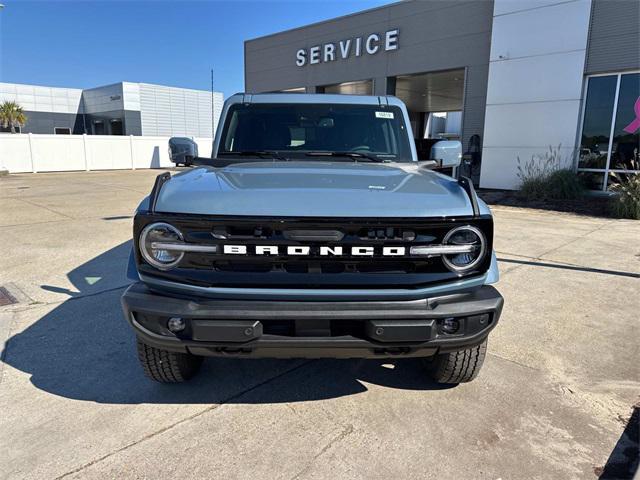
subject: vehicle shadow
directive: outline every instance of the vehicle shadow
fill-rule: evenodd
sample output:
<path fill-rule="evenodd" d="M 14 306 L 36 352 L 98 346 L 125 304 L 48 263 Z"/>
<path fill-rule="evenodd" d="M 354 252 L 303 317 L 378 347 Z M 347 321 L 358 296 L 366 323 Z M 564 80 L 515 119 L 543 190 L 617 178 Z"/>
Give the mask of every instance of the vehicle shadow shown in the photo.
<path fill-rule="evenodd" d="M 393 388 L 416 390 L 438 390 L 446 387 L 434 383 L 428 378 L 419 359 L 367 360 L 294 360 L 214 358 L 206 359 L 200 374 L 187 384 L 163 385 L 150 381 L 144 376 L 136 358 L 134 334 L 122 315 L 120 300 L 126 281 L 126 259 L 131 242 L 126 242 L 75 268 L 67 274 L 78 293 L 52 286 L 42 286 L 51 291 L 62 291 L 72 296 L 42 316 L 7 341 L 1 357 L 3 362 L 29 375 L 32 384 L 39 389 L 65 398 L 111 404 L 170 403 L 208 404 L 213 403 L 278 403 L 328 399 L 367 391 L 367 383 Z M 46 306 L 23 310 L 19 315 L 32 315 Z M 85 280 L 97 276 L 97 271 L 104 280 L 95 284 Z"/>
<path fill-rule="evenodd" d="M 604 467 L 594 469 L 594 473 L 599 476 L 599 480 L 637 479 L 640 471 L 640 402 L 633 407 L 632 413 L 626 424 L 625 429 L 612 451 Z"/>

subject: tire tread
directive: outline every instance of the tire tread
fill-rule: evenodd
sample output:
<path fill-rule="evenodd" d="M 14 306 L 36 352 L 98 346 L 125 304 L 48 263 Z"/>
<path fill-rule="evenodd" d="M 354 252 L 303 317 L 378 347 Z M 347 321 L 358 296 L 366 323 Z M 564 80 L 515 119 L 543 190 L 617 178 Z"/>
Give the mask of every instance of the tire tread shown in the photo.
<path fill-rule="evenodd" d="M 202 358 L 194 355 L 183 353 L 167 351 L 150 346 L 138 339 L 137 344 L 138 357 L 145 375 L 152 380 L 162 383 L 177 383 L 186 381 L 195 375 L 199 369 Z"/>
<path fill-rule="evenodd" d="M 483 364 L 487 349 L 487 339 L 477 346 L 458 351 L 440 354 L 431 362 L 430 367 L 431 375 L 437 383 L 454 384 L 468 382 L 476 378 Z"/>

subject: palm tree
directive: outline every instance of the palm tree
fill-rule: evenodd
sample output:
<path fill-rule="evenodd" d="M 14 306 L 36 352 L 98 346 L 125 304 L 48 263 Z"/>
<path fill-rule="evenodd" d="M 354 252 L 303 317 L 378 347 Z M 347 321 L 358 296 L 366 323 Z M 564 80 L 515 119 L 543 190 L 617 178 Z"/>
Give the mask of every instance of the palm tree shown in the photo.
<path fill-rule="evenodd" d="M 11 133 L 16 133 L 16 126 L 23 127 L 27 121 L 27 117 L 24 113 L 22 107 L 13 101 L 6 101 L 0 105 L 0 123 L 3 128 L 11 127 Z"/>

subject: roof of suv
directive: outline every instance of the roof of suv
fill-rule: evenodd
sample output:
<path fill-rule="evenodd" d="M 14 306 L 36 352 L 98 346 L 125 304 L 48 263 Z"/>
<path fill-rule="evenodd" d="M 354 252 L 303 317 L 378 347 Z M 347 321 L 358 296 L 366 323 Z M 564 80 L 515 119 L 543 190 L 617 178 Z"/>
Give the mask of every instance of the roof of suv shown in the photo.
<path fill-rule="evenodd" d="M 282 93 L 260 93 L 256 94 L 242 93 L 237 93 L 226 100 L 235 103 L 311 103 L 316 104 L 320 103 L 341 104 L 382 105 L 387 105 L 404 106 L 403 102 L 395 96 L 379 96 L 357 95 L 329 94 Z"/>

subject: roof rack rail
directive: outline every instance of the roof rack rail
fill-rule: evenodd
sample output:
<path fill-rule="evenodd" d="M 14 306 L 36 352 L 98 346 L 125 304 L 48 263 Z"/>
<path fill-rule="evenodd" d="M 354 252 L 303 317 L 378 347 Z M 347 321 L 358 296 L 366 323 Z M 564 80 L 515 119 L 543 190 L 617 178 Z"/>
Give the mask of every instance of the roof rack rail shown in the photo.
<path fill-rule="evenodd" d="M 171 178 L 171 174 L 168 172 L 164 172 L 156 177 L 155 182 L 149 197 L 149 212 L 154 213 L 155 211 L 157 200 L 163 185 Z"/>
<path fill-rule="evenodd" d="M 468 196 L 472 205 L 473 212 L 473 216 L 476 217 L 480 216 L 479 208 L 477 199 L 477 195 L 474 188 L 473 183 L 468 177 L 462 176 L 458 180 L 458 184 L 464 189 Z"/>

